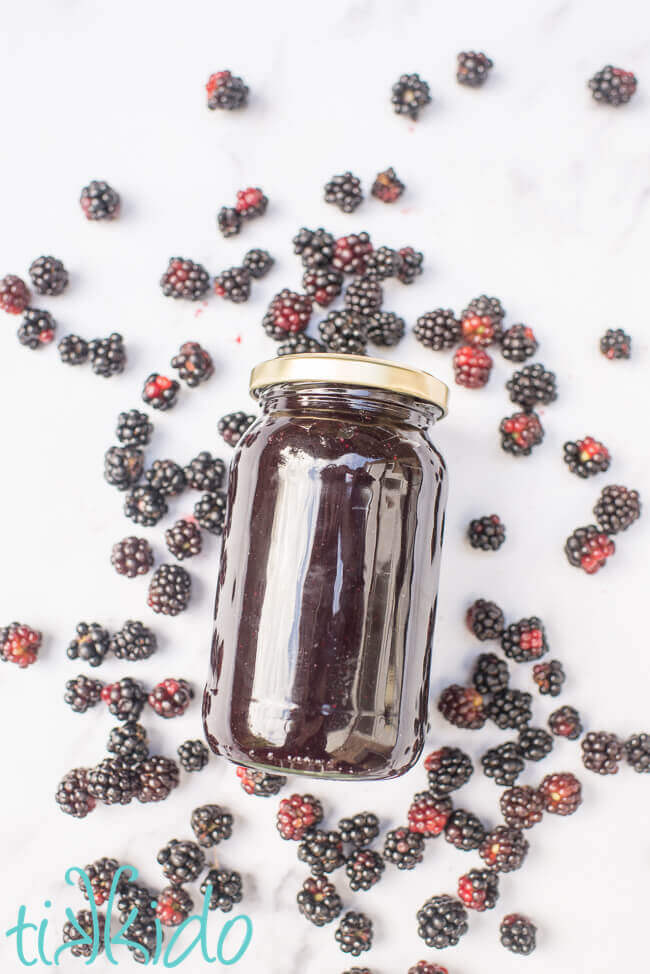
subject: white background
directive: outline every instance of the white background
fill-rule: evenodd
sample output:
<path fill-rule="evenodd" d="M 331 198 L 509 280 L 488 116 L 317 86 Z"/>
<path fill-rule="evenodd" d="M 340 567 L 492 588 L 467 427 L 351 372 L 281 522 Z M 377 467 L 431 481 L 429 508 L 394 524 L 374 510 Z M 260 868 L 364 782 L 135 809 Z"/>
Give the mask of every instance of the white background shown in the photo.
<path fill-rule="evenodd" d="M 4 7 L 0 73 L 2 124 L 0 272 L 22 274 L 40 253 L 62 257 L 72 278 L 65 296 L 38 301 L 59 320 L 58 337 L 72 331 L 89 338 L 119 330 L 128 344 L 128 371 L 108 381 L 60 363 L 54 346 L 32 353 L 14 338 L 19 319 L 3 316 L 1 331 L 2 488 L 0 621 L 23 620 L 45 631 L 42 659 L 26 673 L 8 665 L 0 672 L 2 763 L 0 934 L 13 923 L 19 902 L 40 918 L 46 896 L 52 898 L 51 950 L 66 906 L 82 902 L 62 881 L 65 868 L 108 854 L 136 864 L 149 884 L 160 884 L 154 853 L 168 838 L 189 836 L 190 809 L 206 801 L 219 801 L 236 813 L 236 830 L 220 859 L 243 873 L 255 933 L 241 972 L 337 972 L 355 964 L 335 947 L 333 926 L 318 931 L 297 915 L 294 899 L 306 870 L 275 833 L 272 818 L 278 800 L 251 799 L 240 790 L 232 767 L 216 758 L 161 805 L 98 809 L 81 823 L 62 815 L 52 800 L 58 779 L 72 766 L 100 760 L 112 721 L 102 708 L 77 716 L 61 703 L 64 681 L 82 669 L 66 659 L 65 648 L 80 618 L 117 628 L 127 618 L 141 618 L 159 634 L 160 652 L 144 664 L 107 663 L 95 674 L 106 680 L 132 674 L 151 684 L 166 676 L 190 677 L 200 692 L 207 663 L 218 544 L 206 535 L 204 554 L 189 564 L 195 590 L 190 610 L 174 620 L 156 618 L 145 605 L 148 580 L 119 578 L 109 564 L 110 546 L 135 527 L 120 514 L 123 497 L 101 480 L 118 410 L 136 406 L 147 373 L 164 370 L 182 340 L 200 340 L 215 356 L 217 375 L 198 391 L 183 389 L 176 409 L 154 417 L 156 431 L 148 456 L 188 460 L 202 448 L 228 453 L 216 436 L 216 419 L 226 411 L 248 407 L 247 372 L 275 350 L 258 325 L 270 297 L 283 286 L 300 286 L 300 267 L 289 242 L 298 227 L 325 225 L 337 234 L 367 229 L 377 244 L 417 246 L 426 253 L 426 271 L 410 289 L 390 281 L 384 304 L 409 320 L 438 305 L 459 310 L 477 293 L 497 294 L 508 310 L 507 321 L 531 324 L 540 340 L 539 360 L 558 372 L 559 400 L 543 412 L 546 442 L 528 459 L 514 460 L 499 449 L 496 426 L 511 409 L 503 387 L 510 370 L 497 353 L 490 386 L 476 393 L 453 387 L 450 414 L 435 434 L 450 467 L 451 487 L 433 680 L 434 690 L 466 676 L 479 646 L 463 627 L 464 609 L 477 595 L 497 599 L 510 621 L 536 612 L 545 620 L 553 655 L 563 660 L 569 675 L 564 696 L 554 703 L 535 694 L 528 667 L 515 665 L 514 683 L 534 691 L 537 724 L 560 702 L 577 704 L 588 728 L 628 733 L 648 728 L 647 516 L 617 541 L 617 553 L 602 573 L 591 578 L 568 566 L 561 549 L 570 530 L 591 520 L 591 509 L 604 483 L 623 483 L 649 496 L 647 290 L 650 117 L 650 17 L 637 2 L 389 3 L 355 0 L 330 4 L 75 3 L 34 1 Z M 521 781 L 534 783 L 550 770 L 574 770 L 584 779 L 584 807 L 567 821 L 550 816 L 530 834 L 532 849 L 524 870 L 501 879 L 502 898 L 492 914 L 471 915 L 471 930 L 458 947 L 434 957 L 454 974 L 520 972 L 523 961 L 498 945 L 498 919 L 511 909 L 526 912 L 539 924 L 538 951 L 524 962 L 527 970 L 570 974 L 642 969 L 647 937 L 648 782 L 628 769 L 608 780 L 581 770 L 577 745 L 562 741 L 542 766 L 530 765 Z M 414 912 L 428 895 L 454 891 L 458 875 L 479 862 L 440 841 L 429 843 L 424 863 L 410 874 L 391 872 L 372 893 L 350 895 L 343 874 L 336 879 L 348 907 L 366 909 L 375 922 L 375 948 L 363 959 L 375 974 L 397 974 L 432 953 L 416 938 Z M 157 282 L 172 254 L 200 260 L 213 273 L 238 262 L 250 246 L 268 247 L 278 262 L 245 306 L 231 306 L 212 296 L 205 309 L 163 298 Z M 313 783 L 333 827 L 341 814 L 374 807 L 386 828 L 402 823 L 411 795 L 426 782 L 421 766 L 403 780 L 369 786 Z M 321 203 L 323 183 L 348 167 L 369 183 L 386 165 L 393 165 L 409 189 L 392 209 L 370 199 L 349 217 Z M 261 185 L 271 200 L 267 215 L 227 242 L 216 232 L 215 211 L 246 185 Z M 608 61 L 636 71 L 641 86 L 631 105 L 614 111 L 591 102 L 585 80 Z M 602 438 L 614 455 L 610 474 L 584 483 L 561 463 L 562 442 L 587 434 Z M 252 91 L 249 110 L 236 115 L 207 111 L 203 86 L 210 72 L 226 67 L 244 76 Z M 434 101 L 415 126 L 391 113 L 389 87 L 402 71 L 418 71 L 430 82 Z M 108 180 L 123 196 L 122 216 L 113 224 L 87 224 L 77 204 L 80 188 L 92 178 Z M 487 727 L 480 735 L 452 729 L 433 708 L 429 744 L 459 744 L 477 756 L 512 734 Z M 186 717 L 167 724 L 145 713 L 154 750 L 173 755 L 178 742 L 200 734 L 198 695 Z M 497 65 L 483 91 L 463 90 L 454 81 L 455 54 L 473 45 L 488 52 Z M 497 555 L 472 551 L 463 538 L 468 518 L 499 511 L 509 538 Z M 457 801 L 495 824 L 499 789 L 478 772 Z M 390 356 L 451 379 L 451 357 L 423 350 L 410 336 Z M 598 337 L 610 325 L 633 333 L 634 360 L 612 364 L 598 354 Z M 136 529 L 164 560 L 163 530 L 194 501 L 184 494 L 157 529 Z M 0 935 L 2 971 L 21 971 L 12 944 Z M 223 917 L 210 917 L 215 938 Z"/>

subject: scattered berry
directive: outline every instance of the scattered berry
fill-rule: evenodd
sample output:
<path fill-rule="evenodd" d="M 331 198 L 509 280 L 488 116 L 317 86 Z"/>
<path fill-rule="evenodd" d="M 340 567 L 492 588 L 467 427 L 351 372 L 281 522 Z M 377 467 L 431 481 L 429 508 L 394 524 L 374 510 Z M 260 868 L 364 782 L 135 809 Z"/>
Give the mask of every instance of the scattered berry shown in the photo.
<path fill-rule="evenodd" d="M 508 914 L 503 919 L 500 926 L 500 940 L 502 945 L 515 954 L 528 955 L 534 951 L 536 944 L 536 926 L 528 919 L 520 914 Z"/>
<path fill-rule="evenodd" d="M 623 359 L 629 359 L 631 355 L 631 337 L 625 333 L 622 329 L 608 329 L 600 340 L 600 350 L 602 354 L 610 360 Z"/>
<path fill-rule="evenodd" d="M 342 908 L 342 902 L 333 884 L 323 877 L 316 877 L 310 876 L 304 881 L 301 889 L 296 897 L 300 913 L 315 925 L 319 927 L 331 922 L 340 915 Z"/>
<path fill-rule="evenodd" d="M 155 755 L 147 758 L 137 768 L 137 789 L 136 794 L 139 801 L 145 803 L 162 801 L 166 799 L 174 788 L 179 784 L 179 772 L 178 767 L 174 761 L 164 756 Z"/>
<path fill-rule="evenodd" d="M 349 953 L 353 956 L 358 956 L 363 952 L 369 950 L 372 944 L 372 923 L 366 915 L 360 912 L 349 911 L 344 915 L 335 933 L 335 938 L 339 945 L 342 952 Z"/>
<path fill-rule="evenodd" d="M 309 296 L 297 293 L 285 288 L 274 297 L 263 320 L 263 326 L 267 335 L 277 341 L 285 339 L 288 334 L 304 331 L 308 324 L 312 313 L 312 301 Z"/>
<path fill-rule="evenodd" d="M 202 740 L 196 739 L 192 740 L 187 740 L 178 747 L 177 752 L 180 764 L 186 772 L 197 772 L 202 770 L 207 764 L 210 756 L 210 752 Z"/>
<path fill-rule="evenodd" d="M 63 337 L 57 346 L 60 358 L 64 364 L 75 365 L 83 364 L 87 361 L 89 354 L 89 347 L 87 341 L 74 334 L 70 334 Z"/>
<path fill-rule="evenodd" d="M 422 266 L 424 258 L 422 253 L 409 246 L 398 250 L 398 263 L 396 275 L 399 281 L 403 284 L 408 285 L 412 284 L 416 277 L 422 273 Z"/>
<path fill-rule="evenodd" d="M 500 800 L 500 807 L 505 821 L 508 826 L 516 828 L 530 829 L 536 824 L 541 821 L 544 807 L 543 799 L 533 787 L 525 786 L 515 786 L 504 791 Z"/>
<path fill-rule="evenodd" d="M 111 563 L 118 574 L 132 578 L 148 572 L 153 564 L 153 552 L 147 540 L 130 536 L 112 546 Z"/>
<path fill-rule="evenodd" d="M 638 773 L 646 773 L 650 772 L 650 736 L 646 733 L 634 734 L 625 742 L 624 749 L 624 757 L 628 764 Z"/>
<path fill-rule="evenodd" d="M 427 82 L 423 81 L 417 73 L 403 74 L 392 87 L 391 101 L 395 113 L 408 115 L 412 120 L 416 121 L 422 108 L 431 102 L 430 88 Z"/>
<path fill-rule="evenodd" d="M 593 524 L 578 528 L 567 538 L 564 549 L 568 560 L 572 566 L 581 568 L 588 574 L 594 574 L 606 565 L 607 558 L 611 557 L 615 552 L 615 545 L 610 536 Z"/>
<path fill-rule="evenodd" d="M 211 493 L 205 493 L 194 505 L 194 515 L 200 527 L 212 534 L 219 535 L 223 532 L 226 510 L 226 494 L 222 491 Z"/>
<path fill-rule="evenodd" d="M 104 478 L 111 485 L 122 491 L 127 489 L 137 483 L 142 474 L 144 465 L 144 455 L 139 448 L 131 446 L 111 446 L 104 455 Z"/>
<path fill-rule="evenodd" d="M 399 343 L 406 330 L 404 319 L 392 312 L 382 311 L 377 311 L 368 317 L 367 338 L 374 344 L 383 347 L 391 347 Z"/>
<path fill-rule="evenodd" d="M 26 308 L 23 321 L 17 333 L 20 344 L 34 350 L 53 341 L 56 323 L 49 312 L 33 308 Z"/>
<path fill-rule="evenodd" d="M 143 710 L 147 697 L 146 692 L 141 682 L 129 677 L 125 677 L 118 681 L 104 686 L 101 692 L 101 698 L 108 706 L 108 711 L 120 721 L 130 721 L 137 720 Z"/>
<path fill-rule="evenodd" d="M 335 241 L 332 262 L 334 268 L 348 274 L 363 275 L 366 270 L 366 261 L 373 249 L 368 233 L 363 232 L 359 234 L 350 234 Z"/>
<path fill-rule="evenodd" d="M 159 716 L 168 719 L 183 716 L 194 696 L 194 692 L 188 682 L 183 679 L 168 678 L 156 685 L 148 697 L 148 703 Z"/>
<path fill-rule="evenodd" d="M 102 682 L 88 677 L 84 675 L 79 675 L 78 677 L 68 680 L 65 685 L 64 702 L 69 705 L 74 712 L 79 713 L 85 713 L 89 709 L 95 706 L 101 698 L 101 693 L 103 686 Z"/>
<path fill-rule="evenodd" d="M 345 213 L 351 213 L 359 206 L 363 199 L 360 179 L 349 172 L 333 176 L 326 184 L 324 188 L 324 198 L 325 202 L 335 205 Z"/>
<path fill-rule="evenodd" d="M 164 876 L 175 886 L 180 886 L 197 879 L 205 865 L 205 854 L 198 844 L 192 841 L 180 841 L 173 838 L 157 853 L 157 861 L 162 867 Z"/>
<path fill-rule="evenodd" d="M 379 820 L 373 812 L 365 812 L 358 813 L 351 817 L 342 818 L 338 823 L 338 830 L 344 843 L 350 843 L 357 848 L 365 847 L 379 835 Z"/>
<path fill-rule="evenodd" d="M 520 829 L 506 826 L 498 826 L 486 835 L 478 851 L 487 866 L 499 872 L 510 872 L 519 869 L 523 864 L 529 849 L 529 844 Z"/>
<path fill-rule="evenodd" d="M 397 276 L 400 260 L 398 252 L 391 248 L 382 246 L 374 250 L 372 250 L 365 256 L 365 268 L 364 272 L 365 276 L 372 277 L 379 281 L 382 281 Z"/>
<path fill-rule="evenodd" d="M 135 793 L 137 785 L 137 777 L 133 770 L 127 767 L 120 758 L 106 758 L 98 765 L 87 772 L 87 790 L 89 795 L 105 804 L 110 805 L 116 804 L 125 805 L 131 801 Z"/>
<path fill-rule="evenodd" d="M 27 285 L 17 275 L 7 275 L 0 280 L 0 309 L 11 314 L 20 314 L 24 312 L 29 305 L 31 296 Z"/>
<path fill-rule="evenodd" d="M 202 544 L 201 532 L 196 522 L 191 518 L 185 518 L 179 520 L 165 532 L 165 542 L 170 553 L 180 560 L 195 556 L 201 552 Z"/>
<path fill-rule="evenodd" d="M 318 266 L 305 270 L 302 281 L 305 292 L 315 303 L 322 307 L 327 307 L 339 296 L 342 290 L 344 277 L 342 272 L 327 266 L 323 267 Z"/>
<path fill-rule="evenodd" d="M 381 856 L 376 852 L 370 849 L 356 849 L 346 861 L 346 873 L 349 879 L 350 887 L 353 891 L 368 890 L 380 880 L 385 868 L 385 864 Z"/>
<path fill-rule="evenodd" d="M 395 865 L 402 870 L 410 870 L 423 860 L 424 848 L 424 839 L 421 835 L 405 827 L 399 827 L 386 833 L 383 850 L 383 855 L 385 860 Z"/>
<path fill-rule="evenodd" d="M 482 695 L 473 688 L 453 684 L 443 690 L 438 702 L 438 708 L 441 713 L 449 722 L 458 727 L 473 730 L 480 729 L 485 723 L 487 716 Z"/>
<path fill-rule="evenodd" d="M 463 786 L 472 776 L 474 768 L 470 757 L 458 747 L 444 746 L 430 753 L 424 760 L 424 767 L 427 772 L 429 789 L 435 797 L 447 795 Z"/>
<path fill-rule="evenodd" d="M 487 777 L 493 778 L 497 785 L 508 787 L 512 786 L 525 767 L 525 763 L 521 750 L 516 742 L 509 741 L 487 750 L 481 758 L 481 762 L 484 773 Z"/>
<path fill-rule="evenodd" d="M 235 210 L 245 219 L 249 219 L 261 216 L 265 213 L 268 205 L 268 200 L 260 188 L 256 187 L 250 187 L 238 191 L 236 197 Z"/>
<path fill-rule="evenodd" d="M 157 490 L 149 486 L 136 486 L 126 494 L 124 508 L 125 515 L 136 523 L 146 527 L 154 526 L 168 513 L 168 507 L 164 495 Z"/>
<path fill-rule="evenodd" d="M 616 735 L 605 732 L 588 732 L 581 742 L 583 765 L 589 770 L 602 775 L 618 773 L 619 763 L 624 755 L 624 744 Z"/>
<path fill-rule="evenodd" d="M 218 909 L 223 912 L 230 912 L 234 904 L 240 902 L 243 896 L 242 887 L 242 876 L 234 870 L 220 869 L 210 869 L 200 887 L 201 891 L 204 895 L 208 892 L 208 887 L 211 887 L 208 903 L 208 909 L 213 910 Z"/>
<path fill-rule="evenodd" d="M 278 794 L 287 781 L 286 776 L 265 773 L 265 772 L 242 766 L 236 767 L 236 773 L 240 781 L 241 786 L 247 794 L 259 797 L 270 797 Z"/>
<path fill-rule="evenodd" d="M 582 733 L 583 728 L 578 711 L 570 706 L 566 705 L 554 711 L 549 717 L 548 724 L 551 731 L 554 735 L 564 737 L 570 740 L 575 740 L 579 738 Z"/>
<path fill-rule="evenodd" d="M 153 431 L 153 425 L 146 414 L 135 409 L 119 413 L 116 431 L 117 438 L 124 447 L 143 447 L 149 444 Z"/>
<path fill-rule="evenodd" d="M 208 273 L 202 265 L 181 257 L 174 257 L 169 260 L 168 266 L 160 281 L 163 295 L 178 299 L 183 299 L 195 301 L 199 299 L 209 290 L 210 284 Z"/>
<path fill-rule="evenodd" d="M 493 653 L 485 653 L 478 656 L 472 678 L 472 682 L 480 694 L 484 695 L 496 693 L 507 688 L 509 684 L 509 670 L 507 664 Z"/>
<path fill-rule="evenodd" d="M 455 379 L 456 383 L 468 389 L 482 388 L 488 382 L 493 363 L 490 355 L 481 348 L 468 345 L 461 345 L 454 354 L 453 362 Z"/>
<path fill-rule="evenodd" d="M 75 957 L 83 957 L 90 958 L 96 948 L 95 956 L 103 952 L 105 946 L 104 941 L 105 919 L 104 914 L 83 910 L 76 913 L 75 922 L 68 921 L 64 924 L 62 938 L 64 944 L 71 943 L 75 945 L 70 948 L 70 954 Z"/>
<path fill-rule="evenodd" d="M 436 309 L 419 317 L 413 329 L 416 339 L 423 345 L 437 351 L 453 348 L 459 342 L 461 335 L 461 324 L 455 317 L 454 312 L 450 309 Z"/>
<path fill-rule="evenodd" d="M 101 906 L 108 900 L 114 876 L 119 866 L 116 859 L 103 857 L 85 866 L 84 871 L 89 881 L 96 907 Z M 83 895 L 85 900 L 89 900 L 85 881 L 80 877 L 77 884 Z"/>
<path fill-rule="evenodd" d="M 505 528 L 497 514 L 474 519 L 471 521 L 468 530 L 468 538 L 472 547 L 477 549 L 497 551 L 505 541 Z"/>
<path fill-rule="evenodd" d="M 277 346 L 276 352 L 278 356 L 282 356 L 296 354 L 308 354 L 323 353 L 327 351 L 326 347 L 320 342 L 304 333 L 298 333 L 294 334 L 289 334 L 285 342 Z"/>
<path fill-rule="evenodd" d="M 411 966 L 406 974 L 448 974 L 447 969 L 439 965 L 430 963 L 422 960 Z M 354 972 L 346 972 L 346 974 L 354 974 Z"/>
<path fill-rule="evenodd" d="M 543 780 L 538 790 L 544 802 L 544 808 L 546 812 L 563 816 L 573 814 L 578 808 L 582 801 L 582 792 L 580 782 L 571 772 L 548 774 Z"/>
<path fill-rule="evenodd" d="M 219 211 L 217 215 L 217 222 L 219 230 L 225 238 L 239 234 L 242 223 L 242 218 L 239 212 L 233 207 L 228 207 L 224 206 Z"/>
<path fill-rule="evenodd" d="M 68 274 L 62 262 L 52 256 L 42 256 L 32 262 L 29 269 L 29 273 L 35 290 L 41 295 L 55 296 L 61 294 L 65 289 L 69 281 Z"/>
<path fill-rule="evenodd" d="M 527 456 L 531 454 L 533 448 L 541 443 L 544 437 L 544 430 L 538 415 L 534 411 L 528 412 L 518 412 L 502 420 L 499 427 L 501 435 L 501 446 L 504 451 L 510 453 L 514 456 Z"/>
<path fill-rule="evenodd" d="M 88 624 L 81 621 L 76 627 L 76 636 L 70 643 L 67 649 L 67 655 L 69 659 L 82 661 L 93 667 L 100 666 L 109 650 L 110 636 L 107 630 L 97 623 Z"/>
<path fill-rule="evenodd" d="M 519 729 L 529 722 L 532 717 L 531 705 L 532 697 L 530 693 L 512 688 L 508 688 L 499 691 L 492 696 L 487 705 L 487 713 L 491 720 L 501 729 Z"/>
<path fill-rule="evenodd" d="M 317 876 L 331 872 L 342 866 L 345 861 L 343 850 L 343 845 L 340 834 L 336 831 L 328 831 L 312 828 L 306 831 L 298 847 L 298 858 L 309 865 L 312 875 Z"/>
<path fill-rule="evenodd" d="M 539 761 L 545 758 L 551 751 L 553 747 L 553 738 L 548 732 L 540 728 L 524 727 L 519 731 L 518 745 L 521 752 L 525 759 L 531 761 Z"/>
<path fill-rule="evenodd" d="M 452 801 L 445 795 L 439 794 L 435 796 L 428 791 L 415 794 L 407 814 L 409 830 L 420 835 L 424 838 L 431 838 L 437 836 L 443 832 L 452 810 Z"/>
<path fill-rule="evenodd" d="M 260 249 L 251 249 L 244 255 L 243 265 L 248 271 L 251 277 L 255 279 L 260 279 L 266 276 L 274 264 L 274 259 L 267 251 Z"/>
<path fill-rule="evenodd" d="M 483 912 L 487 909 L 491 909 L 495 906 L 499 896 L 498 884 L 499 886 L 498 874 L 490 869 L 473 869 L 459 878 L 458 886 L 458 895 L 461 900 L 468 908 Z"/>
<path fill-rule="evenodd" d="M 379 173 L 375 179 L 371 192 L 374 197 L 385 203 L 390 203 L 394 202 L 401 197 L 405 188 L 404 184 L 400 181 L 392 167 L 391 167 Z"/>
<path fill-rule="evenodd" d="M 9 626 L 0 628 L 0 659 L 5 662 L 11 662 L 23 669 L 36 662 L 42 643 L 42 633 L 28 625 L 13 621 Z"/>
<path fill-rule="evenodd" d="M 427 946 L 442 949 L 456 945 L 468 929 L 467 912 L 461 901 L 448 895 L 444 894 L 428 899 L 417 912 L 418 934 L 425 942 Z"/>
<path fill-rule="evenodd" d="M 93 221 L 115 219 L 119 214 L 121 200 L 118 193 L 106 182 L 93 180 L 82 189 L 80 200 L 81 207 L 87 219 Z"/>
<path fill-rule="evenodd" d="M 625 487 L 616 485 L 611 485 L 604 488 L 593 511 L 596 520 L 602 529 L 609 534 L 616 534 L 627 529 L 632 523 L 640 517 L 641 511 L 641 506 L 639 494 L 636 490 L 631 490 Z"/>
<path fill-rule="evenodd" d="M 57 786 L 56 801 L 62 811 L 76 818 L 83 818 L 95 808 L 97 802 L 88 792 L 87 768 L 76 768 L 66 774 Z"/>
<path fill-rule="evenodd" d="M 228 69 L 214 73 L 210 76 L 206 85 L 208 109 L 213 110 L 217 109 L 232 110 L 246 107 L 249 93 L 249 88 L 240 77 L 233 75 Z"/>
<path fill-rule="evenodd" d="M 149 748 L 145 727 L 133 720 L 129 720 L 123 724 L 115 726 L 111 731 L 106 749 L 130 767 L 135 767 L 148 758 Z"/>
<path fill-rule="evenodd" d="M 501 337 L 501 319 L 488 311 L 481 313 L 480 308 L 471 306 L 463 312 L 461 320 L 461 333 L 463 341 L 467 344 L 479 347 L 488 347 L 500 341 Z M 477 299 L 477 303 L 483 299 Z"/>
<path fill-rule="evenodd" d="M 200 846 L 207 848 L 214 846 L 231 837 L 233 822 L 233 816 L 229 813 L 224 811 L 218 804 L 207 804 L 194 809 L 191 816 L 191 827 L 196 839 Z"/>
<path fill-rule="evenodd" d="M 504 331 L 501 337 L 501 348 L 502 354 L 505 359 L 516 363 L 520 363 L 533 356 L 537 350 L 538 344 L 532 329 L 522 324 L 516 324 Z"/>
<path fill-rule="evenodd" d="M 214 290 L 217 295 L 235 303 L 244 303 L 249 299 L 251 288 L 251 276 L 249 270 L 245 267 L 232 267 L 220 273 L 215 279 Z"/>
<path fill-rule="evenodd" d="M 316 826 L 323 819 L 323 810 L 320 802 L 310 794 L 294 794 L 289 797 L 281 800 L 277 814 L 276 826 L 283 839 L 299 841 L 303 838 L 306 832 Z"/>
<path fill-rule="evenodd" d="M 466 624 L 470 631 L 481 641 L 497 639 L 501 636 L 504 626 L 504 616 L 502 611 L 496 603 L 482 599 L 478 599 L 468 609 L 466 615 Z"/>
<path fill-rule="evenodd" d="M 576 441 L 569 441 L 564 444 L 564 461 L 572 472 L 583 478 L 588 477 L 607 470 L 610 464 L 610 455 L 606 447 L 591 437 Z"/>
<path fill-rule="evenodd" d="M 505 655 L 509 658 L 521 663 L 537 660 L 548 652 L 548 645 L 543 624 L 538 617 L 531 617 L 522 619 L 507 626 L 501 637 L 501 646 Z"/>
<path fill-rule="evenodd" d="M 460 808 L 454 810 L 449 817 L 444 830 L 446 840 L 456 848 L 463 851 L 470 851 L 478 848 L 484 840 L 486 831 L 483 825 L 475 814 Z"/>
<path fill-rule="evenodd" d="M 563 667 L 560 661 L 556 660 L 552 660 L 548 662 L 537 664 L 533 668 L 533 680 L 537 684 L 540 694 L 555 697 L 559 695 L 566 678 Z"/>
<path fill-rule="evenodd" d="M 173 885 L 163 889 L 158 897 L 156 909 L 156 915 L 164 926 L 179 926 L 190 914 L 194 905 L 190 894 L 182 887 Z"/>
<path fill-rule="evenodd" d="M 167 459 L 163 460 L 155 460 L 150 468 L 145 474 L 145 478 L 151 487 L 167 497 L 177 496 L 184 490 L 186 483 L 183 468 L 174 461 Z"/>
<path fill-rule="evenodd" d="M 329 352 L 364 355 L 367 343 L 367 319 L 352 310 L 332 310 L 319 325 L 319 333 Z"/>
<path fill-rule="evenodd" d="M 627 103 L 635 92 L 637 87 L 637 81 L 633 73 L 607 64 L 589 80 L 588 86 L 592 93 L 593 99 L 600 103 L 618 106 Z"/>
<path fill-rule="evenodd" d="M 165 411 L 173 407 L 176 403 L 180 387 L 178 382 L 160 374 L 156 373 L 151 373 L 143 385 L 142 398 L 145 403 L 155 409 Z"/>
<path fill-rule="evenodd" d="M 489 70 L 494 66 L 492 60 L 482 53 L 476 52 L 460 52 L 457 57 L 457 68 L 456 79 L 461 84 L 473 87 L 478 87 L 483 85 L 487 79 Z"/>
<path fill-rule="evenodd" d="M 314 231 L 303 227 L 293 239 L 294 252 L 300 256 L 305 269 L 327 268 L 333 260 L 335 248 L 335 241 L 332 235 L 321 227 Z"/>
<path fill-rule="evenodd" d="M 182 344 L 178 352 L 171 360 L 171 366 L 178 371 L 180 379 L 186 382 L 190 388 L 194 388 L 211 377 L 214 371 L 213 361 L 209 353 L 197 342 L 190 341 Z"/>
<path fill-rule="evenodd" d="M 222 459 L 214 458 L 208 451 L 203 451 L 191 460 L 184 470 L 187 486 L 195 490 L 213 492 L 221 489 L 224 485 L 226 477 L 226 467 Z"/>
<path fill-rule="evenodd" d="M 509 392 L 511 401 L 518 404 L 525 410 L 530 410 L 540 404 L 549 404 L 557 399 L 557 391 L 555 374 L 546 370 L 541 363 L 525 366 L 520 370 L 515 372 L 506 384 L 506 388 Z"/>
<path fill-rule="evenodd" d="M 147 603 L 155 613 L 160 614 L 174 616 L 185 610 L 189 603 L 191 595 L 191 578 L 189 574 L 182 566 L 163 564 L 156 569 L 150 583 Z"/>

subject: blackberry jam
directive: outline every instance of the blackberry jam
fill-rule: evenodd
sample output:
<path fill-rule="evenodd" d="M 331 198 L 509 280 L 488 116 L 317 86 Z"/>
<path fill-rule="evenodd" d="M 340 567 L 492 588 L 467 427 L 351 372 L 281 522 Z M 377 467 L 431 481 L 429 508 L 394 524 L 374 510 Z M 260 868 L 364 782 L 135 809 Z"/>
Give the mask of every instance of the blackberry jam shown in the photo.
<path fill-rule="evenodd" d="M 269 770 L 348 779 L 383 779 L 406 773 L 420 755 L 427 724 L 429 674 L 446 495 L 446 468 L 428 433 L 431 425 L 445 414 L 447 388 L 431 375 L 388 362 L 350 355 L 306 354 L 281 357 L 259 365 L 251 375 L 251 390 L 262 406 L 262 416 L 245 432 L 234 454 L 216 602 L 210 673 L 203 699 L 204 728 L 211 749 L 240 764 Z"/>

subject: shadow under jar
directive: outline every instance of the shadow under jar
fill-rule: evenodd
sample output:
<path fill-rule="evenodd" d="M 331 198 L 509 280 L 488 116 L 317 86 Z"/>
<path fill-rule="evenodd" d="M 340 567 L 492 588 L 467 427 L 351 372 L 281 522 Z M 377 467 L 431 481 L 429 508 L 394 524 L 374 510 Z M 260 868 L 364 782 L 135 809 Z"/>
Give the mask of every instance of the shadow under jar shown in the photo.
<path fill-rule="evenodd" d="M 355 780 L 382 779 L 403 774 L 419 759 L 427 726 L 429 675 L 446 496 L 446 470 L 442 457 L 429 438 L 429 427 L 446 412 L 447 387 L 427 373 L 371 358 L 328 354 L 282 356 L 253 369 L 250 389 L 262 405 L 262 416 L 246 431 L 235 452 L 230 477 L 227 514 L 217 592 L 210 672 L 203 699 L 204 729 L 212 750 L 238 763 L 267 770 Z"/>

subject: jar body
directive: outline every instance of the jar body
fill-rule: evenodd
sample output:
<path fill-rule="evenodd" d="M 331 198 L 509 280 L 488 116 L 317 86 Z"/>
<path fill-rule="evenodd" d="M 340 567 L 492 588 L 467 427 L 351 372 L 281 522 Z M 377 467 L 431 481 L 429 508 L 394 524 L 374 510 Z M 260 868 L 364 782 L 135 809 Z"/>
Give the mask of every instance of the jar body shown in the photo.
<path fill-rule="evenodd" d="M 203 699 L 205 735 L 212 749 L 238 763 L 268 770 L 349 779 L 380 779 L 402 774 L 419 758 L 427 725 L 429 674 L 446 497 L 446 471 L 442 458 L 428 437 L 428 427 L 437 415 L 434 407 L 371 389 L 310 385 L 276 388 L 265 393 L 264 414 L 246 433 L 236 451 L 232 467 L 216 603 L 210 672 Z"/>

